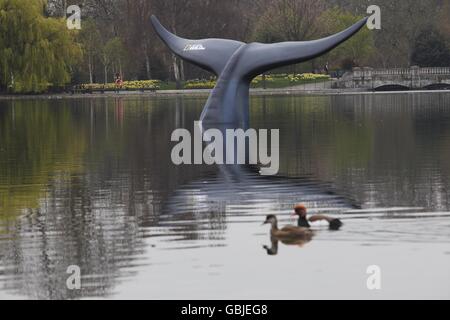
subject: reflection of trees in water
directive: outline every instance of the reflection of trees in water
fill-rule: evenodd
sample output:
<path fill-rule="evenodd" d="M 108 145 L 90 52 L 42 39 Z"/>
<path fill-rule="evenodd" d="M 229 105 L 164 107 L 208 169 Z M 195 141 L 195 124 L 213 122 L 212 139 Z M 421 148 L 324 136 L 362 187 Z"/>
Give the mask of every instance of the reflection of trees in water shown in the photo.
<path fill-rule="evenodd" d="M 111 294 L 117 277 L 127 276 L 120 269 L 128 266 L 143 248 L 136 216 L 129 214 L 127 201 L 129 189 L 123 181 L 115 181 L 109 190 L 99 190 L 91 182 L 89 176 L 80 176 L 69 179 L 57 179 L 49 189 L 48 194 L 39 207 L 17 221 L 16 228 L 11 240 L 1 244 L 5 263 L 17 277 L 6 281 L 6 287 L 33 298 L 56 299 L 104 295 Z M 80 266 L 83 277 L 83 290 L 79 292 L 66 290 L 67 268 L 70 264 Z"/>
<path fill-rule="evenodd" d="M 131 98 L 123 100 L 107 99 L 27 102 L 21 100 L 0 108 L 0 249 L 3 287 L 34 298 L 68 298 L 82 296 L 100 296 L 112 294 L 117 279 L 127 276 L 123 270 L 136 262 L 144 247 L 143 237 L 166 237 L 183 244 L 199 240 L 223 240 L 230 215 L 226 206 L 253 200 L 268 200 L 268 210 L 290 210 L 291 204 L 308 197 L 301 192 L 303 185 L 258 181 L 243 179 L 244 183 L 232 183 L 227 192 L 215 175 L 207 176 L 211 171 L 191 166 L 176 167 L 171 165 L 169 140 L 173 129 L 181 127 L 191 129 L 200 112 L 204 101 L 193 99 L 154 99 Z M 449 95 L 377 95 L 366 96 L 254 98 L 252 109 L 252 127 L 281 128 L 281 173 L 296 177 L 313 175 L 324 180 L 333 180 L 338 189 L 344 190 L 367 205 L 413 205 L 449 208 L 449 182 L 450 138 L 448 112 L 445 108 L 449 103 Z M 81 265 L 85 286 L 82 292 L 66 291 L 67 265 L 76 264 Z M 261 214 L 260 206 L 246 209 L 253 214 Z M 215 189 L 204 185 L 204 181 L 212 181 Z M 315 188 L 310 194 L 313 198 L 321 192 Z M 281 190 L 288 190 L 283 198 L 279 198 Z M 346 205 L 337 198 L 332 198 L 339 204 Z M 180 185 L 186 186 L 187 190 L 178 189 Z"/>
<path fill-rule="evenodd" d="M 68 174 L 82 171 L 81 156 L 87 146 L 82 124 L 76 123 L 66 103 L 62 102 L 58 104 L 46 101 L 11 101 L 9 107 L 3 106 L 0 116 L 0 219 L 13 218 L 23 209 L 39 206 L 39 199 L 45 195 L 45 187 L 55 172 L 64 172 Z M 79 133 L 77 139 L 72 139 L 74 131 Z"/>
<path fill-rule="evenodd" d="M 253 121 L 259 125 L 268 123 L 274 126 L 281 126 L 281 173 L 291 175 L 313 174 L 323 180 L 333 180 L 338 190 L 349 190 L 360 202 L 370 206 L 422 206 L 439 210 L 450 210 L 450 174 L 449 159 L 450 121 L 447 108 L 450 98 L 449 94 L 384 94 L 382 95 L 350 95 L 323 97 L 308 97 L 297 99 L 290 97 L 260 100 L 253 108 Z"/>
<path fill-rule="evenodd" d="M 98 100 L 75 100 L 53 105 L 47 102 L 35 103 L 31 106 L 24 102 L 15 102 L 14 117 L 22 122 L 10 122 L 11 106 L 1 115 L 2 147 L 7 149 L 1 156 L 0 181 L 9 187 L 13 177 L 23 192 L 17 195 L 15 208 L 25 214 L 6 230 L 3 221 L 0 226 L 6 236 L 0 243 L 0 253 L 5 276 L 2 284 L 5 289 L 34 298 L 45 298 L 56 299 L 107 295 L 112 293 L 117 279 L 129 275 L 120 270 L 131 265 L 144 248 L 144 227 L 157 226 L 160 222 L 161 205 L 180 180 L 187 179 L 194 174 L 194 170 L 170 167 L 170 150 L 167 145 L 176 122 L 184 123 L 186 118 L 196 116 L 189 107 L 185 108 L 178 103 L 173 106 L 166 101 L 154 102 L 139 99 L 126 101 L 102 99 Z M 80 265 L 83 277 L 83 291 L 66 291 L 67 268 L 71 265 Z M 188 231 L 194 239 L 199 237 L 194 235 L 202 230 L 193 229 Z M 25 128 L 19 133 L 13 128 L 13 124 Z M 21 145 L 23 150 L 11 149 L 15 145 Z M 20 183 L 33 185 L 32 190 Z M 34 107 L 29 112 L 26 107 Z M 192 126 L 190 120 L 185 125 Z M 2 207 L 9 211 L 11 207 Z"/>
<path fill-rule="evenodd" d="M 205 245 L 210 245 L 212 241 L 217 241 L 224 240 L 226 227 L 225 206 L 221 209 L 214 212 L 194 213 L 194 212 L 182 214 L 175 214 L 169 218 L 168 216 L 167 221 L 162 220 L 162 225 L 169 231 L 165 234 L 168 235 L 176 242 L 207 240 L 209 241 Z"/>

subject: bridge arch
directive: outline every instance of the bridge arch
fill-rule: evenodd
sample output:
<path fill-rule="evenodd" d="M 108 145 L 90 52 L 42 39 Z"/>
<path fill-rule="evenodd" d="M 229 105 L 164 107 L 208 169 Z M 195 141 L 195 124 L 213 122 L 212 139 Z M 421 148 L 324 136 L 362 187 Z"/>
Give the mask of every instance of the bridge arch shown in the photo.
<path fill-rule="evenodd" d="M 379 92 L 386 91 L 406 91 L 410 90 L 410 87 L 404 85 L 392 83 L 391 84 L 387 84 L 379 86 L 373 89 L 373 91 Z"/>
<path fill-rule="evenodd" d="M 445 83 L 446 82 L 442 83 L 434 83 L 423 87 L 423 89 L 428 90 L 450 90 L 450 83 Z"/>

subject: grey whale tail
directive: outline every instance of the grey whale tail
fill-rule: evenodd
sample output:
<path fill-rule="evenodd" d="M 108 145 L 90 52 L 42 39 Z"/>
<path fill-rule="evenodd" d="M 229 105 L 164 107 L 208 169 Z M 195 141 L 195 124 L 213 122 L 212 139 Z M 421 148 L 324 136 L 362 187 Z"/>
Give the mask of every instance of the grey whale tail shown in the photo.
<path fill-rule="evenodd" d="M 341 32 L 322 39 L 310 41 L 284 42 L 271 44 L 255 43 L 248 44 L 237 41 L 222 39 L 212 39 L 190 40 L 179 37 L 170 32 L 160 23 L 156 17 L 152 15 L 151 22 L 158 35 L 171 51 L 183 59 L 217 75 L 218 77 L 217 83 L 206 104 L 200 119 L 203 123 L 208 125 L 223 124 L 236 128 L 247 128 L 249 124 L 249 94 L 250 84 L 254 77 L 272 69 L 288 65 L 307 61 L 320 56 L 330 51 L 356 34 L 367 22 L 368 17 L 361 20 L 352 26 Z"/>
<path fill-rule="evenodd" d="M 151 18 L 152 25 L 160 38 L 169 48 L 172 52 L 184 60 L 187 61 L 219 76 L 222 72 L 233 53 L 240 47 L 246 44 L 238 41 L 222 39 L 210 39 L 192 40 L 179 37 L 170 32 L 161 24 L 157 18 L 153 15 Z"/>

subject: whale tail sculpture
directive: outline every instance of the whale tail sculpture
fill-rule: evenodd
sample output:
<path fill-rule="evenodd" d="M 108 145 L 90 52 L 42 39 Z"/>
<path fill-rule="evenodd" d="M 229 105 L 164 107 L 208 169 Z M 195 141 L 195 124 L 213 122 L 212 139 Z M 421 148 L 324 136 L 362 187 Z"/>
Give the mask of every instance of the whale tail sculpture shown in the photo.
<path fill-rule="evenodd" d="M 213 73 L 218 76 L 217 84 L 210 96 L 201 115 L 201 120 L 204 126 L 219 124 L 245 129 L 249 127 L 249 94 L 250 84 L 254 77 L 275 68 L 307 61 L 325 54 L 357 33 L 367 23 L 367 17 L 342 32 L 319 40 L 299 42 L 286 42 L 270 44 L 254 43 L 247 44 L 242 42 L 223 39 L 213 39 L 191 40 L 181 38 L 171 33 L 163 27 L 156 17 L 152 15 L 151 20 L 157 33 L 164 43 L 171 49 L 173 53 L 185 60 Z"/>

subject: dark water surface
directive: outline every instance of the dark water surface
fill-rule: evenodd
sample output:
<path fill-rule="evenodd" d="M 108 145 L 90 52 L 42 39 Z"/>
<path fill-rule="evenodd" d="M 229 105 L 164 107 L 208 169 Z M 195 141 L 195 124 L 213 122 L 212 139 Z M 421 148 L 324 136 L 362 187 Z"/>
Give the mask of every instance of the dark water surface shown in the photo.
<path fill-rule="evenodd" d="M 281 167 L 279 176 L 270 178 L 246 172 L 239 178 L 210 166 L 173 166 L 170 158 L 172 130 L 181 127 L 192 128 L 206 101 L 198 98 L 146 98 L 0 101 L 0 298 L 60 299 L 65 298 L 243 298 L 296 299 L 319 298 L 450 298 L 450 93 L 411 93 L 312 97 L 256 97 L 252 99 L 251 124 L 253 128 L 280 128 L 280 153 Z M 312 242 L 294 245 L 271 243 L 268 227 L 260 227 L 267 214 L 277 214 L 282 224 L 295 223 L 289 214 L 297 202 L 305 203 L 314 212 L 329 213 L 342 219 L 345 228 L 336 233 L 319 226 Z M 82 291 L 67 290 L 67 267 L 78 264 L 82 273 Z M 381 267 L 382 289 L 374 292 L 367 289 L 367 267 L 372 265 Z M 270 247 L 271 256 L 262 246 Z"/>

